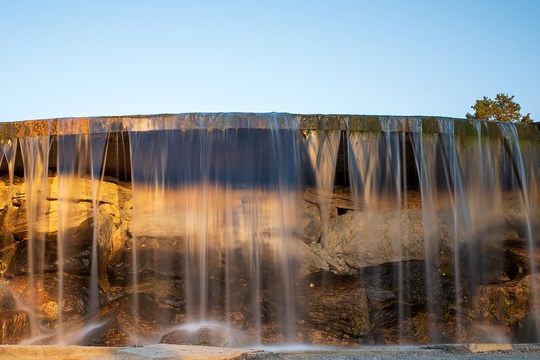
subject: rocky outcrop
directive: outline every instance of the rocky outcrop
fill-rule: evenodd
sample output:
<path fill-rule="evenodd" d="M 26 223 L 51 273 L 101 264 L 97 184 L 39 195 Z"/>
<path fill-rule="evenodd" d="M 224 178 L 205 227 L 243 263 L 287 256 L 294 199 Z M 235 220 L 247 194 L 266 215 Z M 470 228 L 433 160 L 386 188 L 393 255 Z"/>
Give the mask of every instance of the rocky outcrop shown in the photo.
<path fill-rule="evenodd" d="M 207 248 L 206 258 L 196 251 L 189 257 L 187 252 L 192 243 L 183 235 L 148 232 L 134 239 L 131 190 L 129 184 L 107 181 L 102 182 L 95 212 L 92 199 L 92 180 L 85 178 L 78 179 L 77 199 L 59 212 L 58 177 L 49 177 L 50 192 L 42 199 L 42 216 L 37 223 L 28 224 L 28 201 L 25 184 L 18 178 L 10 187 L 0 180 L 0 343 L 13 344 L 40 334 L 40 343 L 55 343 L 61 340 L 85 345 L 124 346 L 150 342 L 183 344 L 248 345 L 260 337 L 267 343 L 294 341 L 316 344 L 340 345 L 450 342 L 531 341 L 535 339 L 535 309 L 531 295 L 540 288 L 539 268 L 540 254 L 536 252 L 533 263 L 523 230 L 523 213 L 509 211 L 495 229 L 483 228 L 475 243 L 454 242 L 440 212 L 435 232 L 426 237 L 424 220 L 418 192 L 410 191 L 407 207 L 372 209 L 355 203 L 347 189 L 336 188 L 328 209 L 322 210 L 318 199 L 309 188 L 304 194 L 300 212 L 301 231 L 291 235 L 291 259 L 299 259 L 290 263 L 290 294 L 278 293 L 276 285 L 285 275 L 270 272 L 280 249 L 269 246 L 276 230 L 270 226 L 257 235 L 267 247 L 257 252 L 248 252 L 250 234 L 237 234 L 240 244 L 225 254 L 223 239 Z M 205 291 L 206 318 L 216 320 L 222 325 L 207 323 L 195 328 L 187 313 L 201 314 L 201 291 Z M 286 320 L 279 316 L 289 304 L 283 299 L 290 295 L 294 308 L 293 333 L 284 338 Z M 188 283 L 201 275 L 185 265 L 189 260 L 194 264 L 212 260 L 203 283 Z M 70 211 L 70 225 L 59 242 L 57 223 L 63 211 Z M 91 280 L 92 251 L 98 252 L 97 280 Z M 208 239 L 219 238 L 218 228 L 208 230 Z M 426 238 L 430 239 L 436 256 L 426 251 Z M 251 279 L 259 279 L 260 289 L 251 289 Z M 34 238 L 29 238 L 29 227 L 34 229 Z M 483 259 L 478 261 L 473 256 L 482 253 Z M 99 294 L 91 295 L 93 285 Z M 63 256 L 59 262 L 59 249 Z"/>
<path fill-rule="evenodd" d="M 25 311 L 17 308 L 17 304 L 11 292 L 6 288 L 0 287 L 0 344 L 16 344 L 30 336 L 31 332 L 30 318 L 29 314 Z"/>
<path fill-rule="evenodd" d="M 305 277 L 299 284 L 299 293 L 297 309 L 300 319 L 299 324 L 302 331 L 302 341 L 317 344 L 345 344 L 362 341 L 370 335 L 370 323 L 367 292 L 358 277 L 343 275 L 338 275 L 331 272 L 318 272 Z"/>
<path fill-rule="evenodd" d="M 408 206 L 397 210 L 387 209 L 368 209 L 359 205 L 350 207 L 350 198 L 339 187 L 333 195 L 329 218 L 316 217 L 322 204 L 309 188 L 303 196 L 307 204 L 303 207 L 309 221 L 304 221 L 303 274 L 330 271 L 345 277 L 350 276 L 366 294 L 369 306 L 364 314 L 370 325 L 368 336 L 356 339 L 361 342 L 388 344 L 468 341 L 477 342 L 537 341 L 535 320 L 539 315 L 540 306 L 534 307 L 531 301 L 540 285 L 532 286 L 530 273 L 537 274 L 540 269 L 540 252 L 537 245 L 528 243 L 526 235 L 526 218 L 516 200 L 507 200 L 504 214 L 483 223 L 468 239 L 464 239 L 465 229 L 461 229 L 457 241 L 451 237 L 446 218 L 449 210 L 444 208 L 438 209 L 428 235 L 424 234 L 426 226 L 419 193 L 412 191 L 407 195 Z M 320 236 L 305 236 L 320 228 Z M 531 257 L 531 249 L 536 250 L 535 255 Z M 453 265 L 459 260 L 459 267 Z"/>
<path fill-rule="evenodd" d="M 518 340 L 523 342 L 528 341 L 535 341 L 535 334 L 530 333 L 534 330 L 532 319 L 536 310 L 532 294 L 540 288 L 540 275 L 536 274 L 533 276 L 529 275 L 502 283 L 483 285 L 479 286 L 472 295 L 471 300 L 470 315 L 476 322 L 485 324 L 485 326 L 498 329 L 499 335 L 506 339 Z"/>
<path fill-rule="evenodd" d="M 0 213 L 0 237 L 2 241 L 0 249 L 0 275 L 9 299 L 17 299 L 16 306 L 3 306 L 1 315 L 4 326 L 0 328 L 0 337 L 3 343 L 17 343 L 31 335 L 37 335 L 40 328 L 42 333 L 53 332 L 58 328 L 60 318 L 67 324 L 81 322 L 90 311 L 90 283 L 92 247 L 95 232 L 98 260 L 98 280 L 104 291 L 108 285 L 107 268 L 115 246 L 122 247 L 121 243 L 127 239 L 128 217 L 120 221 L 120 208 L 131 196 L 131 190 L 110 182 L 103 182 L 98 203 L 97 220 L 95 228 L 93 218 L 91 190 L 91 180 L 84 178 L 78 179 L 77 200 L 63 211 L 69 211 L 69 220 L 73 227 L 67 229 L 66 233 L 59 237 L 58 226 L 58 177 L 48 178 L 49 191 L 47 195 L 33 201 L 39 201 L 39 216 L 32 224 L 28 223 L 28 200 L 25 183 L 16 178 L 11 187 L 0 181 L 0 192 L 3 209 Z M 33 237 L 29 238 L 29 227 L 33 229 Z M 64 257 L 58 257 L 61 250 Z M 60 266 L 63 272 L 59 274 Z"/>

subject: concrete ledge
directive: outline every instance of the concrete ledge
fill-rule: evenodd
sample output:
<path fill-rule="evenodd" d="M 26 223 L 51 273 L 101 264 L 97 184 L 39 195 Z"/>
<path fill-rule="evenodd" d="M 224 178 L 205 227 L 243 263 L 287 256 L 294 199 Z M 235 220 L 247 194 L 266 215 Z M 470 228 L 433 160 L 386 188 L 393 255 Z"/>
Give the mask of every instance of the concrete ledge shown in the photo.
<path fill-rule="evenodd" d="M 473 353 L 495 352 L 500 351 L 509 351 L 513 349 L 513 346 L 510 344 L 499 344 L 473 343 L 467 345 L 469 351 Z"/>
<path fill-rule="evenodd" d="M 22 346 L 18 345 L 8 346 L 0 346 L 0 360 L 6 360 L 10 359 L 27 360 L 43 359 L 52 360 L 133 360 L 176 359 L 189 360 L 208 359 L 212 360 L 239 359 L 248 359 L 265 358 L 265 352 L 258 350 L 241 349 L 200 346 L 174 345 L 157 344 L 138 347 L 123 347 L 119 348 L 109 347 L 65 346 Z"/>
<path fill-rule="evenodd" d="M 197 360 L 201 359 L 220 360 L 230 359 L 247 360 L 289 359 L 306 360 L 318 360 L 335 359 L 342 360 L 375 359 L 454 359 L 459 358 L 468 359 L 472 357 L 476 359 L 502 360 L 513 359 L 540 359 L 540 344 L 447 344 L 423 346 L 369 346 L 353 348 L 312 347 L 308 346 L 287 348 L 271 347 L 264 350 L 242 349 L 200 346 L 154 344 L 137 347 L 118 347 L 62 346 L 36 346 L 4 345 L 0 346 L 0 360 L 32 360 L 36 359 L 57 360 L 162 360 L 166 359 Z"/>
<path fill-rule="evenodd" d="M 183 114 L 169 114 L 118 116 L 86 117 L 30 120 L 25 121 L 0 123 L 0 138 L 19 138 L 35 136 L 106 133 L 113 132 L 166 130 L 211 129 L 288 129 L 315 130 L 343 130 L 375 132 L 386 131 L 410 132 L 422 129 L 422 133 L 437 133 L 453 131 L 455 122 L 455 131 L 467 136 L 469 132 L 476 134 L 476 122 L 469 120 L 443 117 L 409 116 L 332 115 L 309 115 L 282 113 L 187 113 Z M 540 127 L 535 124 L 515 124 L 521 139 L 540 139 Z M 488 122 L 483 131 L 491 137 L 500 137 L 500 131 L 495 122 Z"/>

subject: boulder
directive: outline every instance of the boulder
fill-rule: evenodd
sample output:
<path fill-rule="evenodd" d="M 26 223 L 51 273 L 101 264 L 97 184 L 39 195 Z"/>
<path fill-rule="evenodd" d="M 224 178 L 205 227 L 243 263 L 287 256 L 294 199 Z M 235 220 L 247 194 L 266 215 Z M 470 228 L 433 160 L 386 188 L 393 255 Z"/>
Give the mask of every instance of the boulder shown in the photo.
<path fill-rule="evenodd" d="M 102 204 L 104 203 L 113 205 L 119 208 L 123 207 L 124 203 L 131 199 L 131 189 L 113 182 L 107 181 L 103 181 L 98 184 L 99 189 L 98 204 Z M 86 203 L 92 203 L 92 180 L 87 177 L 80 177 L 76 179 L 77 191 L 77 197 L 76 201 Z M 59 180 L 58 175 L 49 179 L 50 184 L 49 187 L 48 199 L 52 201 L 59 199 Z"/>
<path fill-rule="evenodd" d="M 302 254 L 298 276 L 301 277 L 314 273 L 321 271 L 329 271 L 332 266 L 328 263 L 332 261 L 322 247 L 321 243 L 313 243 L 309 244 L 302 243 L 299 250 Z"/>
<path fill-rule="evenodd" d="M 314 243 L 318 243 L 322 232 L 321 222 L 319 217 L 308 211 L 303 211 L 301 220 L 302 234 L 302 239 L 306 244 Z"/>
<path fill-rule="evenodd" d="M 158 238 L 142 237 L 128 242 L 128 247 L 124 246 L 112 254 L 110 262 L 107 269 L 110 283 L 116 285 L 124 285 L 133 282 L 136 276 L 138 280 L 143 282 L 150 278 L 160 278 L 179 279 L 183 277 L 185 272 L 185 265 L 186 258 L 182 246 L 177 238 Z M 133 241 L 137 242 L 137 249 L 135 257 L 138 261 L 134 262 Z"/>
<path fill-rule="evenodd" d="M 87 323 L 96 323 L 101 325 L 91 329 L 78 341 L 81 345 L 102 346 L 128 346 L 154 342 L 154 339 L 164 332 L 165 326 L 171 323 L 172 318 L 172 314 L 170 310 L 162 307 L 158 304 L 154 295 L 148 294 L 135 294 L 131 295 L 125 295 L 111 301 L 105 306 L 99 310 L 99 314 Z"/>
<path fill-rule="evenodd" d="M 469 315 L 477 322 L 490 326 L 498 326 L 504 328 L 504 333 L 507 338 L 514 341 L 520 339 L 529 337 L 528 324 L 532 324 L 530 319 L 534 319 L 533 289 L 532 282 L 535 282 L 536 289 L 540 289 L 540 274 L 535 274 L 534 277 L 530 275 L 517 280 L 513 280 L 500 284 L 490 284 L 478 286 L 472 297 L 468 311 Z"/>
<path fill-rule="evenodd" d="M 159 343 L 182 345 L 198 345 L 228 347 L 233 346 L 249 346 L 258 341 L 256 333 L 248 330 L 250 324 L 246 322 L 246 317 L 243 313 L 237 312 L 231 312 L 225 313 L 221 311 L 219 312 L 210 312 L 207 316 L 214 320 L 210 322 L 198 321 L 190 321 L 188 316 L 184 314 L 178 314 L 173 321 L 174 326 L 168 330 L 160 339 Z"/>
<path fill-rule="evenodd" d="M 424 259 L 424 236 L 421 210 L 408 210 L 406 211 L 382 211 L 378 212 L 370 211 L 360 211 L 350 212 L 328 220 L 328 229 L 322 236 L 321 244 L 339 272 L 346 272 L 351 268 L 358 268 L 372 266 L 388 262 L 394 262 L 402 260 Z"/>
<path fill-rule="evenodd" d="M 369 314 L 371 323 L 370 334 L 372 341 L 379 344 L 417 343 L 424 344 L 433 342 L 452 341 L 454 336 L 453 318 L 448 309 L 452 307 L 452 300 L 455 289 L 452 279 L 442 275 L 436 266 L 420 260 L 388 263 L 356 270 L 362 285 L 366 290 L 369 307 Z"/>
<path fill-rule="evenodd" d="M 0 313 L 0 345 L 12 345 L 17 344 L 29 337 L 31 333 L 30 318 L 29 314 L 25 311 L 21 310 L 2 310 Z"/>
<path fill-rule="evenodd" d="M 5 310 L 10 310 L 15 308 L 16 306 L 16 302 L 11 292 L 8 288 L 2 286 L 1 288 L 0 286 L 0 311 Z"/>
<path fill-rule="evenodd" d="M 56 274 L 52 274 L 34 275 L 33 282 L 27 277 L 18 276 L 12 279 L 8 285 L 13 294 L 19 298 L 22 304 L 34 310 L 34 315 L 40 322 L 44 328 L 57 328 L 61 310 L 63 315 L 63 321 L 67 323 L 73 321 L 83 318 L 89 308 L 88 304 L 89 298 L 88 290 L 89 286 L 89 278 L 66 274 L 64 274 L 61 282 Z M 62 296 L 61 303 L 59 297 L 60 291 L 59 286 L 62 286 Z"/>
<path fill-rule="evenodd" d="M 346 275 L 339 275 L 329 272 L 318 272 L 310 275 L 301 280 L 298 285 L 298 305 L 297 309 L 303 334 L 303 341 L 325 344 L 332 344 L 336 341 L 357 343 L 360 339 L 368 336 L 370 325 L 367 296 L 365 289 L 357 277 Z"/>

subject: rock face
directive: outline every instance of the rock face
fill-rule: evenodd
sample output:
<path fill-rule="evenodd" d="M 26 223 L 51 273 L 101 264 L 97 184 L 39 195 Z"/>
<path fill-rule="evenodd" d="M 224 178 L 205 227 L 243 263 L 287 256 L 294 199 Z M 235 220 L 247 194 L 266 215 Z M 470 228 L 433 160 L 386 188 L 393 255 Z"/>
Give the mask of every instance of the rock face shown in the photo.
<path fill-rule="evenodd" d="M 17 310 L 17 304 L 10 291 L 4 288 L 0 288 L 0 329 L 3 329 L 0 333 L 0 344 L 16 344 L 27 338 L 31 335 L 30 322 L 30 318 L 28 313 L 21 310 Z"/>
<path fill-rule="evenodd" d="M 92 185 L 90 179 L 80 179 L 77 195 L 79 199 L 68 209 L 72 225 L 63 236 L 62 242 L 59 241 L 58 222 L 58 177 L 48 178 L 49 193 L 41 198 L 37 207 L 41 211 L 34 223 L 29 224 L 28 201 L 26 185 L 19 180 L 13 183 L 11 187 L 0 181 L 3 205 L 2 217 L 0 259 L 3 297 L 1 311 L 2 326 L 0 332 L 2 343 L 7 344 L 17 343 L 32 336 L 51 336 L 56 339 L 55 331 L 67 324 L 82 323 L 87 314 L 91 313 L 91 268 L 94 231 L 96 231 L 96 250 L 98 257 L 97 281 L 104 287 L 108 284 L 107 268 L 115 246 L 127 239 L 125 228 L 130 225 L 127 218 L 121 221 L 118 207 L 123 205 L 124 201 L 131 197 L 131 191 L 127 188 L 108 182 L 102 182 L 96 226 L 93 219 L 91 189 Z M 99 302 L 106 298 L 102 288 L 101 293 L 95 301 Z M 29 227 L 33 229 L 33 237 L 29 238 Z M 60 276 L 59 270 L 61 266 L 62 272 Z"/>
<path fill-rule="evenodd" d="M 329 272 L 318 272 L 305 277 L 299 284 L 298 312 L 304 341 L 316 344 L 326 344 L 330 343 L 345 344 L 356 341 L 362 341 L 370 335 L 370 322 L 368 304 L 368 299 L 365 288 L 358 277 L 343 275 L 339 275 Z"/>
<path fill-rule="evenodd" d="M 338 271 L 347 271 L 351 268 L 360 268 L 377 265 L 383 263 L 424 258 L 424 241 L 421 210 L 409 210 L 403 213 L 399 211 L 374 213 L 367 216 L 359 211 L 348 213 L 328 220 L 328 229 L 325 233 L 321 242 L 331 259 L 335 259 L 334 265 Z M 400 225 L 404 225 L 403 230 Z"/>
<path fill-rule="evenodd" d="M 540 266 L 538 246 L 528 241 L 525 231 L 527 221 L 514 200 L 508 200 L 504 214 L 497 220 L 492 219 L 478 228 L 472 236 L 473 242 L 453 239 L 447 225 L 448 209 L 438 208 L 434 224 L 429 225 L 430 233 L 426 235 L 425 215 L 413 192 L 408 199 L 409 205 L 398 210 L 386 209 L 374 211 L 334 208 L 329 219 L 321 219 L 321 236 L 304 248 L 306 273 L 330 270 L 343 276 L 351 276 L 366 295 L 368 305 L 365 316 L 369 321 L 369 335 L 357 338 L 358 342 L 388 344 L 444 342 L 486 342 L 537 341 L 538 318 L 540 307 L 533 302 L 539 288 L 538 273 Z M 303 198 L 317 206 L 318 200 L 309 194 Z M 335 198 L 344 198 L 343 189 L 337 189 Z M 304 226 L 313 227 L 313 223 L 304 223 Z M 333 200 L 334 207 L 341 203 Z"/>
<path fill-rule="evenodd" d="M 532 256 L 523 228 L 523 214 L 507 212 L 502 232 L 481 229 L 485 234 L 498 233 L 497 241 L 483 242 L 481 237 L 475 245 L 452 240 L 444 217 L 445 209 L 440 209 L 435 232 L 425 235 L 424 216 L 418 192 L 411 191 L 408 206 L 397 209 L 367 209 L 355 204 L 347 188 L 335 188 L 329 211 L 321 211 L 319 200 L 307 189 L 300 205 L 300 232 L 292 235 L 291 257 L 300 260 L 289 263 L 275 262 L 283 250 L 268 245 L 248 261 L 252 242 L 246 242 L 226 253 L 223 237 L 203 252 L 187 237 L 174 233 L 134 237 L 131 184 L 103 181 L 97 203 L 92 201 L 92 180 L 85 178 L 78 179 L 77 201 L 69 204 L 70 223 L 61 242 L 57 225 L 64 209 L 59 209 L 58 177 L 48 177 L 50 191 L 40 204 L 44 215 L 36 224 L 29 224 L 28 203 L 25 184 L 19 180 L 10 186 L 0 180 L 0 344 L 15 344 L 33 337 L 37 343 L 50 344 L 61 342 L 102 346 L 123 346 L 151 343 L 193 344 L 226 346 L 251 344 L 259 340 L 270 344 L 291 341 L 314 344 L 353 346 L 359 344 L 421 344 L 437 342 L 537 341 L 534 293 L 540 291 L 539 251 Z M 235 235 L 247 239 L 257 236 L 268 244 L 277 230 L 269 225 L 260 233 Z M 276 292 L 278 281 L 289 282 L 290 294 Z M 290 268 L 290 273 L 272 272 L 276 263 Z M 97 254 L 97 269 L 92 267 L 92 252 Z M 208 242 L 219 231 L 208 229 Z M 484 263 L 474 260 L 480 248 Z M 429 245 L 436 255 L 426 249 L 426 239 L 433 242 Z M 246 206 L 243 200 L 235 210 Z"/>

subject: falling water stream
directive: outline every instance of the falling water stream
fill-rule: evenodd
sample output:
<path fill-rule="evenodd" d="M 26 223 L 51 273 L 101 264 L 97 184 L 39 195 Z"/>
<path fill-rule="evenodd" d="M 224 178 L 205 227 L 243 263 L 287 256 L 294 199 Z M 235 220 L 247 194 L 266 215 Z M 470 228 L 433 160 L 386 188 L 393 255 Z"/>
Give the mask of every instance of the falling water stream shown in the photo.
<path fill-rule="evenodd" d="M 253 322 L 247 333 L 254 341 L 260 341 L 264 318 L 259 304 L 264 297 L 275 303 L 280 337 L 285 341 L 294 341 L 293 285 L 293 234 L 296 227 L 296 207 L 298 167 L 295 160 L 298 156 L 298 130 L 293 128 L 279 129 L 277 124 L 270 122 L 270 131 L 249 128 L 239 129 L 210 117 L 201 116 L 198 120 L 197 128 L 189 131 L 175 130 L 130 131 L 133 195 L 133 287 L 140 285 L 138 269 L 147 256 L 138 250 L 145 247 L 149 239 L 157 239 L 155 244 L 170 244 L 175 248 L 164 248 L 165 254 L 159 253 L 161 245 L 145 250 L 156 264 L 150 265 L 165 273 L 175 267 L 183 267 L 178 276 L 186 301 L 186 320 L 203 328 L 210 322 L 215 322 L 217 313 L 225 308 L 225 324 L 237 313 L 245 314 Z M 140 312 L 135 295 L 134 312 Z M 262 292 L 272 282 L 273 291 Z M 238 300 L 226 295 L 230 293 L 238 294 Z"/>

